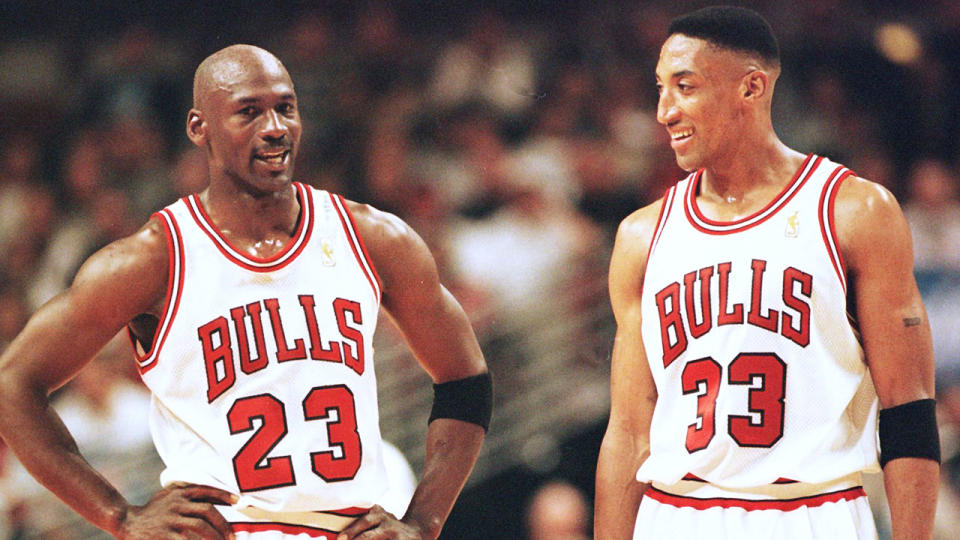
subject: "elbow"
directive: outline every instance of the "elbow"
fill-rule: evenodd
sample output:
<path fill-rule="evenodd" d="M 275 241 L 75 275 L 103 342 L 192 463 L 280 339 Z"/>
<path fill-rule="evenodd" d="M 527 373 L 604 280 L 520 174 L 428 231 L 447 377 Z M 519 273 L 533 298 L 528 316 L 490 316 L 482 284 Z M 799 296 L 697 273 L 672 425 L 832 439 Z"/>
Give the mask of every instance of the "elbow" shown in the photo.
<path fill-rule="evenodd" d="M 45 387 L 23 370 L 18 368 L 15 364 L 4 359 L 0 364 L 0 395 L 4 399 L 0 399 L 0 426 L 4 419 L 10 416 L 9 412 L 27 396 L 32 396 L 39 400 L 46 400 L 49 393 Z"/>

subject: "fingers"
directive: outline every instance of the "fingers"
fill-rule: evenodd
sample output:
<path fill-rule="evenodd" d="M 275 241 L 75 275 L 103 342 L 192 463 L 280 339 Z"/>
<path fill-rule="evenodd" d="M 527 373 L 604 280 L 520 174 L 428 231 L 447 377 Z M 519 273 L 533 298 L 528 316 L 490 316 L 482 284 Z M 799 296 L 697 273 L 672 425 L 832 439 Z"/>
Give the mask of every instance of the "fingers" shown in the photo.
<path fill-rule="evenodd" d="M 225 505 L 235 504 L 238 499 L 236 495 L 227 491 L 210 486 L 191 484 L 178 484 L 175 489 L 179 491 L 181 496 L 189 501 L 180 511 L 182 515 L 196 518 L 196 520 L 187 520 L 187 523 L 194 523 L 199 529 L 191 527 L 190 529 L 204 534 L 203 538 L 212 531 L 215 535 L 210 538 L 233 538 L 229 522 L 212 505 L 218 504 Z"/>
<path fill-rule="evenodd" d="M 179 484 L 176 488 L 183 491 L 184 496 L 191 500 L 215 504 L 230 505 L 234 504 L 239 500 L 236 494 L 221 489 L 210 486 L 190 484 Z"/>
<path fill-rule="evenodd" d="M 211 486 L 177 483 L 169 485 L 155 494 L 149 503 L 130 516 L 132 520 L 128 529 L 142 533 L 159 528 L 169 531 L 176 531 L 179 538 L 194 538 L 218 540 L 232 539 L 233 535 L 230 524 L 214 506 L 218 504 L 223 505 L 236 503 L 237 497 L 231 493 Z M 152 534 L 142 534 L 146 538 L 158 538 Z M 133 533 L 130 538 L 138 538 L 141 536 Z"/>
<path fill-rule="evenodd" d="M 366 513 L 358 518 L 347 527 L 338 535 L 337 540 L 353 540 L 359 535 L 371 529 L 378 527 L 389 515 L 380 505 L 375 505 Z"/>
<path fill-rule="evenodd" d="M 186 505 L 180 509 L 180 514 L 189 518 L 194 518 L 202 521 L 217 531 L 219 531 L 223 537 L 227 537 L 231 530 L 229 522 L 225 519 L 221 513 L 208 503 L 195 501 Z"/>

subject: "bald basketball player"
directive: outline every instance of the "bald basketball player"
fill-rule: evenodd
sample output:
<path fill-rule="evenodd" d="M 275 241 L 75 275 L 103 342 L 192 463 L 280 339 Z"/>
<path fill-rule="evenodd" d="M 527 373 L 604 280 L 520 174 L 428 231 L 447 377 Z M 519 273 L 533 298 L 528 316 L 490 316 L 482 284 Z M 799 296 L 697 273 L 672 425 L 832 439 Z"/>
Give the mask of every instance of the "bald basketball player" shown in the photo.
<path fill-rule="evenodd" d="M 420 539 L 437 537 L 475 462 L 491 417 L 491 382 L 477 341 L 462 307 L 440 283 L 435 262 L 420 237 L 397 217 L 295 181 L 293 171 L 302 128 L 294 86 L 283 64 L 269 52 L 250 45 L 234 45 L 212 54 L 199 65 L 194 80 L 194 105 L 187 115 L 186 134 L 208 156 L 209 186 L 157 212 L 138 232 L 107 245 L 83 264 L 70 288 L 40 308 L 0 359 L 0 432 L 27 469 L 45 486 L 94 525 L 121 539 L 238 538 Z M 69 381 L 111 337 L 124 330 L 130 334 L 140 375 L 154 397 L 149 423 L 164 465 L 160 489 L 145 506 L 132 505 L 86 462 L 50 404 L 49 394 Z M 404 516 L 393 516 L 378 506 L 387 489 L 378 418 L 372 339 L 381 306 L 402 331 L 413 353 L 434 381 L 435 399 L 426 436 L 426 460 L 419 485 Z"/>

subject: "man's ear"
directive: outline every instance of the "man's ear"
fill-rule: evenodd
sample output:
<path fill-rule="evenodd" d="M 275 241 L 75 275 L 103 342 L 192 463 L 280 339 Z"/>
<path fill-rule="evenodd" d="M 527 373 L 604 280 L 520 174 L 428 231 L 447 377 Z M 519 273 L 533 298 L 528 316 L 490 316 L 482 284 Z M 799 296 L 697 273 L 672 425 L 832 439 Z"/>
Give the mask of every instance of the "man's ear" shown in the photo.
<path fill-rule="evenodd" d="M 188 112 L 186 124 L 186 132 L 189 139 L 197 146 L 202 147 L 206 145 L 206 124 L 203 119 L 201 111 L 196 109 L 192 109 Z"/>
<path fill-rule="evenodd" d="M 756 68 L 744 76 L 741 83 L 741 96 L 745 99 L 754 100 L 758 100 L 766 96 L 771 91 L 771 81 L 769 75 L 764 71 Z"/>

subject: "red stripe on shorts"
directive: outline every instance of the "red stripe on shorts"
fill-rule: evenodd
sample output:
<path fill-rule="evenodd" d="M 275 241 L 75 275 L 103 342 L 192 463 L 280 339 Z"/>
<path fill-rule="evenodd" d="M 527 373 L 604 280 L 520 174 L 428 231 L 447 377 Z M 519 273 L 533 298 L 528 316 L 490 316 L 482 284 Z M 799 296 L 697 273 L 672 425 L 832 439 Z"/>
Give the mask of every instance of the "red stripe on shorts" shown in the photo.
<path fill-rule="evenodd" d="M 251 522 L 232 522 L 231 529 L 235 532 L 246 532 L 251 533 L 271 531 L 278 531 L 284 534 L 292 535 L 305 534 L 312 538 L 318 538 L 326 540 L 336 540 L 339 533 L 322 529 L 307 526 L 277 523 Z"/>
<path fill-rule="evenodd" d="M 866 496 L 864 489 L 859 486 L 843 490 L 806 497 L 791 499 L 771 499 L 757 500 L 719 497 L 713 498 L 699 498 L 680 496 L 664 492 L 650 486 L 643 495 L 661 503 L 677 507 L 689 507 L 699 510 L 718 507 L 723 508 L 741 508 L 748 511 L 759 510 L 774 510 L 789 511 L 804 507 L 816 507 L 828 503 L 844 500 L 848 501 Z"/>

